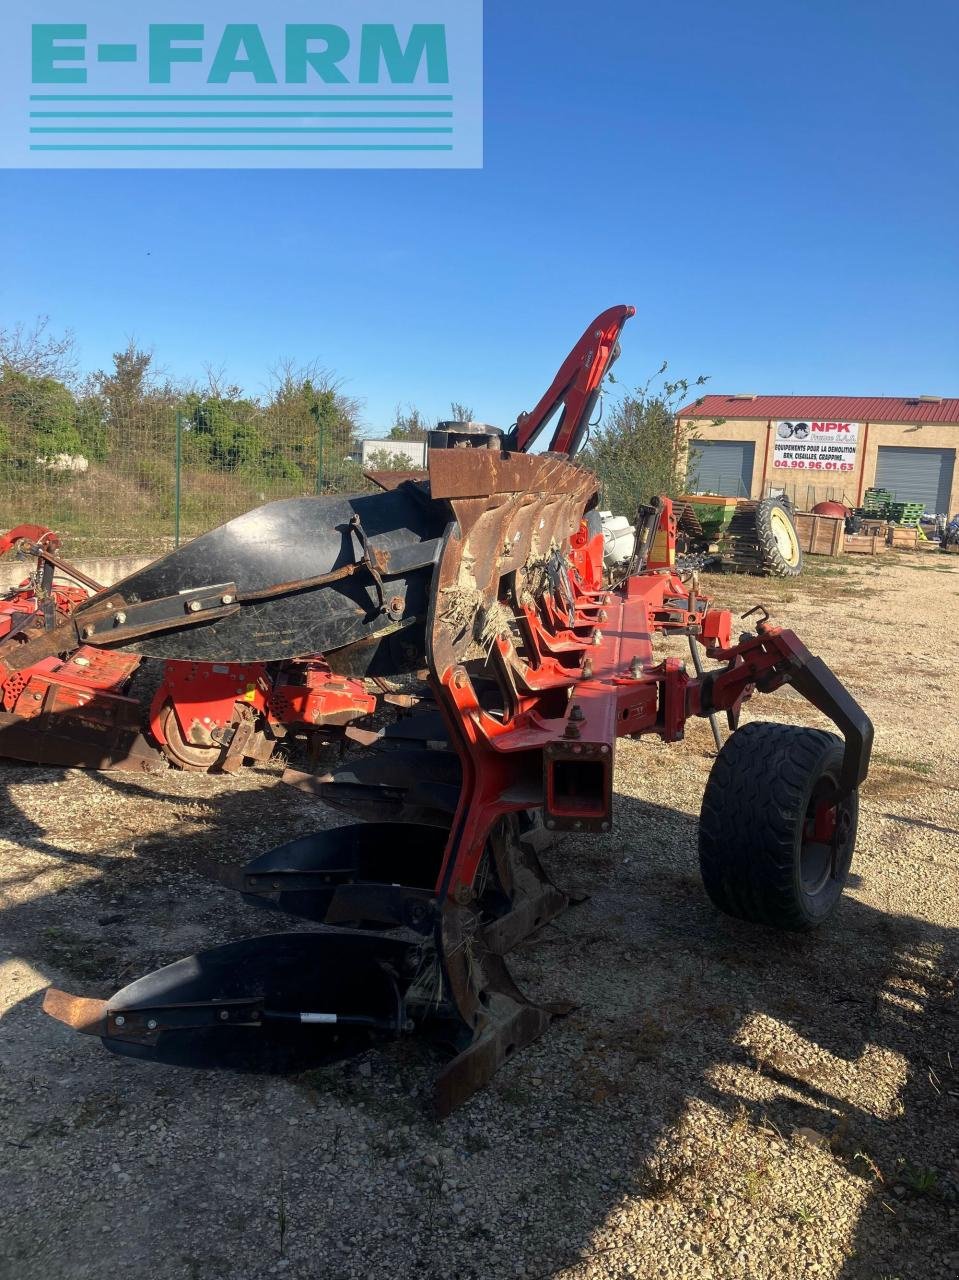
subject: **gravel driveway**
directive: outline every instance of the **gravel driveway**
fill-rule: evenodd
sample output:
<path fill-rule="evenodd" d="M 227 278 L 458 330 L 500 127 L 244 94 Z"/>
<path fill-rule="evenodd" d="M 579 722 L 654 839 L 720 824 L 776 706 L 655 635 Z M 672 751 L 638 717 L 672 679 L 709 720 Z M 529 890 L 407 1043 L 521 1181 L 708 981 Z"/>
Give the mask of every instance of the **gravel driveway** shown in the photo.
<path fill-rule="evenodd" d="M 512 957 L 514 976 L 537 997 L 574 999 L 579 1008 L 508 1065 L 490 1087 L 442 1124 L 431 1119 L 425 1101 L 435 1062 L 417 1043 L 372 1050 L 360 1059 L 286 1078 L 176 1070 L 117 1059 L 39 1012 L 46 984 L 104 996 L 134 976 L 204 945 L 273 927 L 202 875 L 203 860 L 237 862 L 298 832 L 342 821 L 266 769 L 229 779 L 170 772 L 150 778 L 0 765 L 0 1277 L 19 1280 L 115 1276 L 170 1280 L 405 1278 L 808 1277 L 935 1280 L 959 1277 L 959 1040 L 955 992 L 959 952 L 959 564 L 949 557 L 889 556 L 813 563 L 814 573 L 793 584 L 715 578 L 706 586 L 741 612 L 759 598 L 832 664 L 877 722 L 876 762 L 865 788 L 854 881 L 835 920 L 816 937 L 781 936 L 719 917 L 702 894 L 696 863 L 696 817 L 711 758 L 708 725 L 694 724 L 684 745 L 623 741 L 618 753 L 616 830 L 610 836 L 565 846 L 552 857 L 554 873 L 591 894 Z M 820 724 L 817 714 L 789 691 L 752 701 L 752 717 Z"/>

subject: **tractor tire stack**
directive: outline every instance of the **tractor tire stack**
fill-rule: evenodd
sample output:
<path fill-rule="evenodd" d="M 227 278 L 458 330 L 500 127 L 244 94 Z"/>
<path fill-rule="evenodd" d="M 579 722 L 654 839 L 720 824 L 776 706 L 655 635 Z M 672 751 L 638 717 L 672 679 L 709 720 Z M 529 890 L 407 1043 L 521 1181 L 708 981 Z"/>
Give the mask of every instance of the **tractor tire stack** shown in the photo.
<path fill-rule="evenodd" d="M 724 538 L 723 551 L 724 563 L 735 571 L 786 578 L 798 576 L 802 572 L 803 557 L 790 510 L 780 498 L 767 498 L 760 501 L 744 501 L 739 504 Z"/>
<path fill-rule="evenodd" d="M 744 501 L 739 506 L 731 521 L 723 541 L 723 559 L 730 567 L 739 572 L 755 574 L 763 574 L 764 563 L 757 533 L 756 510 L 759 504 L 755 501 Z"/>

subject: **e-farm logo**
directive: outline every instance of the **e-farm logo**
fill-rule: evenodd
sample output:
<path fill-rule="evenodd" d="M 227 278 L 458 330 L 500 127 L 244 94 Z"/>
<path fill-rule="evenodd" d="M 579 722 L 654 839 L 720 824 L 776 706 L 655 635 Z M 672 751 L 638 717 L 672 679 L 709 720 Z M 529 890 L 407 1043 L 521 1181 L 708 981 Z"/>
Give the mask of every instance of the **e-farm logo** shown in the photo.
<path fill-rule="evenodd" d="M 156 11 L 117 0 L 17 0 L 16 39 L 0 44 L 0 108 L 3 112 L 0 161 L 7 167 L 479 167 L 482 162 L 482 0 L 163 0 Z"/>

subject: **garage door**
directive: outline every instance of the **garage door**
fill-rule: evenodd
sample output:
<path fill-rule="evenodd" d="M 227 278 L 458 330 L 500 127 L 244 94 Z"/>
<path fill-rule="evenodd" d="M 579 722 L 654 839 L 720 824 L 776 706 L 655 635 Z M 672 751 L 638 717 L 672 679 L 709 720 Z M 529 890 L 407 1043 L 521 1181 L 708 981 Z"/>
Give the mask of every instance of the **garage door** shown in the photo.
<path fill-rule="evenodd" d="M 712 493 L 733 497 L 750 495 L 753 470 L 755 446 L 753 442 L 723 441 L 695 441 L 689 445 L 689 467 L 686 485 L 691 492 Z"/>
<path fill-rule="evenodd" d="M 948 514 L 956 450 L 945 449 L 892 447 L 879 446 L 874 486 L 891 490 L 899 502 L 923 502 L 927 514 Z"/>

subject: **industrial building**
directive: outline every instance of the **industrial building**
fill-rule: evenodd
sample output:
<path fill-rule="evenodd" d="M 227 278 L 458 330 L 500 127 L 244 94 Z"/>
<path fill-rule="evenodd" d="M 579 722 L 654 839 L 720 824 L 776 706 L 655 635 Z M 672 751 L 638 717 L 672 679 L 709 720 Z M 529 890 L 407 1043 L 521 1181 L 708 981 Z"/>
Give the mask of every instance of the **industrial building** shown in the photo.
<path fill-rule="evenodd" d="M 924 395 L 909 398 L 736 394 L 706 396 L 680 410 L 677 416 L 679 438 L 687 454 L 687 486 L 690 491 L 756 498 L 784 490 L 800 509 L 809 509 L 817 502 L 831 497 L 859 507 L 867 487 L 889 489 L 900 502 L 922 502 L 928 515 L 959 513 L 959 466 L 955 465 L 959 441 L 959 399 Z"/>

